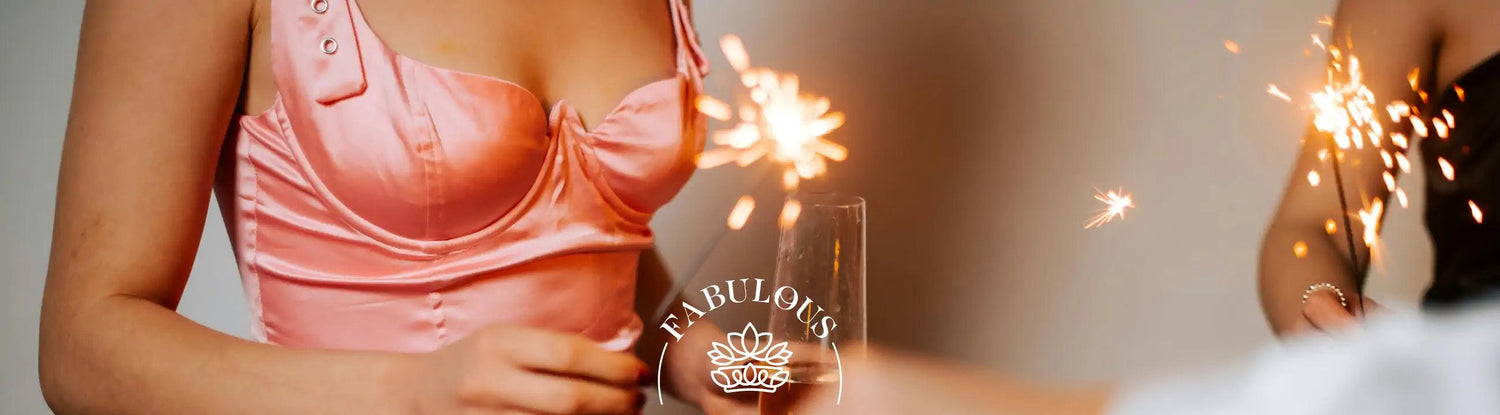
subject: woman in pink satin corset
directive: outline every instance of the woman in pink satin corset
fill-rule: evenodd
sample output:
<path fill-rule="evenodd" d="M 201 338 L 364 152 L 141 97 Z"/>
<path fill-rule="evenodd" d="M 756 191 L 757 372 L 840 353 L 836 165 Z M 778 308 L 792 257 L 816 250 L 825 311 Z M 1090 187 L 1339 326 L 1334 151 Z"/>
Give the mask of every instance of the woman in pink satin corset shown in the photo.
<path fill-rule="evenodd" d="M 589 1 L 242 0 L 203 2 L 90 2 L 85 11 L 74 96 L 61 170 L 52 257 L 43 308 L 40 374 L 46 399 L 56 412 L 158 413 L 630 413 L 643 402 L 639 385 L 658 356 L 635 357 L 634 350 L 658 350 L 641 321 L 666 295 L 671 282 L 655 263 L 649 219 L 688 180 L 703 139 L 703 121 L 691 107 L 707 69 L 683 0 Z M 195 255 L 210 192 L 218 198 L 251 310 L 253 341 L 237 339 L 196 325 L 173 312 Z M 714 392 L 701 353 L 683 352 L 662 371 L 673 393 L 714 413 L 742 411 L 747 408 Z"/>

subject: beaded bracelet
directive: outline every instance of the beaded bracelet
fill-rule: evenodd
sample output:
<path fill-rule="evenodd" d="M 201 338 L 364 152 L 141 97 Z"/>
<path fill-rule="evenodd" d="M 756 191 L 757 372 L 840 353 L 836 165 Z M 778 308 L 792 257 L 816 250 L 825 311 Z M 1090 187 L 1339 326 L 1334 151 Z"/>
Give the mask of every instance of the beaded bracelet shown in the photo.
<path fill-rule="evenodd" d="M 1323 290 L 1327 290 L 1331 291 L 1337 295 L 1341 306 L 1343 307 L 1347 307 L 1346 297 L 1342 291 L 1334 285 L 1327 283 L 1318 283 L 1310 286 L 1304 293 L 1302 297 L 1302 302 L 1305 304 L 1312 293 Z"/>

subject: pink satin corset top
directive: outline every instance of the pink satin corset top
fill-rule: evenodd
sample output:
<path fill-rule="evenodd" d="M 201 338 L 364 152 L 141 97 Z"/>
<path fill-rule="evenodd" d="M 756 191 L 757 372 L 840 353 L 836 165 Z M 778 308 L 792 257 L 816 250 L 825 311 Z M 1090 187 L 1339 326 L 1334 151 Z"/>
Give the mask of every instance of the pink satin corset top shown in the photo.
<path fill-rule="evenodd" d="M 586 128 L 576 111 L 562 100 L 547 111 L 537 97 L 517 84 L 490 77 L 431 66 L 396 53 L 380 41 L 353 0 L 276 0 L 272 8 L 272 64 L 278 97 L 266 112 L 238 118 L 233 152 L 224 162 L 231 173 L 219 175 L 219 190 L 235 197 L 223 206 L 253 319 L 252 333 L 259 341 L 299 347 L 419 352 L 432 350 L 491 323 L 508 323 L 582 334 L 614 349 L 629 349 L 643 326 L 633 311 L 637 256 L 653 242 L 648 219 L 678 192 L 694 170 L 692 160 L 703 144 L 703 118 L 691 107 L 707 68 L 681 0 L 669 0 L 675 41 L 676 74 L 637 88 L 592 129 Z"/>

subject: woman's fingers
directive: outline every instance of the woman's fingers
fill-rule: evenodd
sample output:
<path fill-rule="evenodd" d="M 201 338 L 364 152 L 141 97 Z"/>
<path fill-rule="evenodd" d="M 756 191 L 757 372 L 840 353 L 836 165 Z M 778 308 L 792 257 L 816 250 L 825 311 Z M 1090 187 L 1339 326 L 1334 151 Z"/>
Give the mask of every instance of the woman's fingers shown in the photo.
<path fill-rule="evenodd" d="M 519 371 L 510 374 L 498 388 L 508 406 L 530 413 L 547 414 L 626 414 L 636 412 L 645 398 L 635 386 L 621 386 L 604 384 L 581 379 L 527 371 Z"/>
<path fill-rule="evenodd" d="M 1312 326 L 1321 331 L 1328 332 L 1344 330 L 1356 324 L 1355 316 L 1341 304 L 1339 299 L 1334 293 L 1327 291 L 1317 291 L 1309 294 L 1307 300 L 1302 309 L 1303 316 Z"/>
<path fill-rule="evenodd" d="M 1367 315 L 1378 315 L 1386 311 L 1386 308 L 1372 299 L 1367 298 L 1363 298 L 1363 303 L 1360 302 L 1361 297 L 1355 294 L 1349 301 L 1349 308 L 1355 316 L 1364 317 Z"/>
<path fill-rule="evenodd" d="M 644 363 L 630 353 L 605 350 L 592 341 L 578 335 L 522 328 L 515 328 L 500 336 L 515 336 L 507 341 L 495 341 L 496 345 L 519 366 L 537 371 L 583 378 L 608 384 L 634 388 L 647 369 Z"/>

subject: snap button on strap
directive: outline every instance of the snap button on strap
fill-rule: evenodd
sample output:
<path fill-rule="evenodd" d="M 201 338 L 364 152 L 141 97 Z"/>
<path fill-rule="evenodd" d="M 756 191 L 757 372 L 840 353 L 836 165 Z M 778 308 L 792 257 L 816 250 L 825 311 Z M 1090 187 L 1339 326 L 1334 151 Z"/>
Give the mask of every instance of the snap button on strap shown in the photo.
<path fill-rule="evenodd" d="M 325 37 L 321 42 L 320 46 L 321 50 L 324 54 L 333 55 L 338 49 L 338 45 L 337 40 L 332 37 Z"/>

